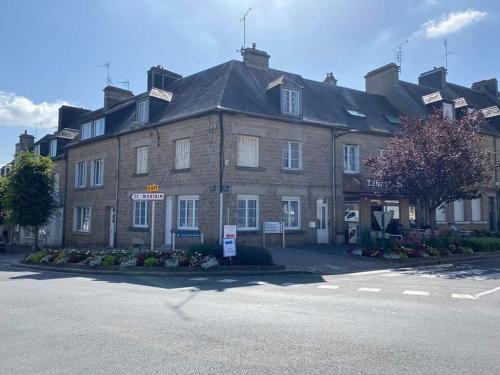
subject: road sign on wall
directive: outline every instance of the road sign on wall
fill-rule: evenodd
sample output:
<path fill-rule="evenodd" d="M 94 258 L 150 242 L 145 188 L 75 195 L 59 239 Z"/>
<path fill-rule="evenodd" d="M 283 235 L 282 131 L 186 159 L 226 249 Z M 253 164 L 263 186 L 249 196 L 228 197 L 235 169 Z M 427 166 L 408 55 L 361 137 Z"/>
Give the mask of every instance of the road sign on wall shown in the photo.
<path fill-rule="evenodd" d="M 274 233 L 278 234 L 283 232 L 283 222 L 264 222 L 263 225 L 263 229 L 264 233 L 268 234 L 272 234 Z"/>
<path fill-rule="evenodd" d="M 163 200 L 164 198 L 164 193 L 134 193 L 131 195 L 131 199 L 135 201 L 136 200 Z"/>

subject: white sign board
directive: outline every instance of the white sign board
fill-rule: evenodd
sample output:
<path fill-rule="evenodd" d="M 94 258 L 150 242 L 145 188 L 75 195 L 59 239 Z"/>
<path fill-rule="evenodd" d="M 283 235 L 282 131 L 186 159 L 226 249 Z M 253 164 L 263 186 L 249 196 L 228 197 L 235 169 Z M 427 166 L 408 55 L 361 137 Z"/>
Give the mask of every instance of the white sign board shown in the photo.
<path fill-rule="evenodd" d="M 224 238 L 223 241 L 223 247 L 224 257 L 229 257 L 236 256 L 236 243 L 234 238 Z"/>
<path fill-rule="evenodd" d="M 276 234 L 283 233 L 283 223 L 281 222 L 263 222 L 263 229 L 264 233 L 269 234 L 278 233 Z"/>
<path fill-rule="evenodd" d="M 237 226 L 235 225 L 224 225 L 224 233 L 223 238 L 226 239 L 236 239 L 237 231 Z"/>
<path fill-rule="evenodd" d="M 382 231 L 386 231 L 385 230 L 392 219 L 393 215 L 393 211 L 388 212 L 378 211 L 374 211 L 373 213 Z"/>
<path fill-rule="evenodd" d="M 134 193 L 131 195 L 131 199 L 135 201 L 138 200 L 164 200 L 164 193 Z"/>

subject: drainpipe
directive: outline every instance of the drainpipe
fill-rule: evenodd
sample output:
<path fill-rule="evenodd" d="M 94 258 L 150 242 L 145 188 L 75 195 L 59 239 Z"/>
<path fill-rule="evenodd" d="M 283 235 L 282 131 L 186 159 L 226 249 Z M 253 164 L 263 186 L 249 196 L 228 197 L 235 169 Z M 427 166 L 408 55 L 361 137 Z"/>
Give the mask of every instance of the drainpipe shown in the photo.
<path fill-rule="evenodd" d="M 333 128 L 332 131 L 332 204 L 333 214 L 332 221 L 333 235 L 333 239 L 332 244 L 337 244 L 336 237 L 336 222 L 337 224 L 336 217 L 337 210 L 336 193 L 336 128 Z"/>
<path fill-rule="evenodd" d="M 500 194 L 498 186 L 499 182 L 498 181 L 498 172 L 496 166 L 498 162 L 497 151 L 497 137 L 495 137 L 493 146 L 494 146 L 495 167 L 494 170 L 494 177 L 495 183 L 494 181 L 496 201 L 495 207 L 496 213 L 496 218 L 495 229 L 498 231 L 500 228 L 500 214 L 499 210 L 500 206 L 499 197 L 500 199 Z M 489 201 L 488 204 L 489 206 Z"/>
<path fill-rule="evenodd" d="M 64 192 L 64 196 L 62 222 L 62 241 L 61 245 L 64 249 L 65 246 L 66 234 L 66 225 L 68 212 L 67 201 L 67 196 L 68 174 L 68 151 L 66 148 L 65 153 L 65 171 Z M 59 199 L 61 198 L 60 196 Z"/>
<path fill-rule="evenodd" d="M 224 137 L 223 116 L 223 112 L 219 112 L 220 139 L 220 148 L 219 152 L 220 162 L 219 187 L 219 245 L 222 245 L 223 235 L 223 218 L 224 200 L 223 185 L 224 163 Z"/>
<path fill-rule="evenodd" d="M 115 201 L 114 216 L 115 214 L 114 223 L 114 229 L 113 248 L 117 248 L 117 233 L 118 211 L 119 189 L 119 166 L 121 146 L 121 141 L 118 134 L 117 136 L 116 134 L 117 144 L 116 161 L 116 165 L 115 170 L 116 168 L 115 181 Z"/>

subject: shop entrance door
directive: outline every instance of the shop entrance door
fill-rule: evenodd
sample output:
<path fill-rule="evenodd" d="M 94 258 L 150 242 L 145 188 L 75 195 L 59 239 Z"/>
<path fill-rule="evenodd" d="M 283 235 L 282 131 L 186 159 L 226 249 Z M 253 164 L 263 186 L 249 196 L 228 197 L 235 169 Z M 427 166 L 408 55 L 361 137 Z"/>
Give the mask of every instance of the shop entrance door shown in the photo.
<path fill-rule="evenodd" d="M 328 207 L 326 199 L 320 198 L 322 199 L 317 199 L 317 216 L 318 220 L 317 235 L 317 244 L 329 244 L 328 213 Z"/>

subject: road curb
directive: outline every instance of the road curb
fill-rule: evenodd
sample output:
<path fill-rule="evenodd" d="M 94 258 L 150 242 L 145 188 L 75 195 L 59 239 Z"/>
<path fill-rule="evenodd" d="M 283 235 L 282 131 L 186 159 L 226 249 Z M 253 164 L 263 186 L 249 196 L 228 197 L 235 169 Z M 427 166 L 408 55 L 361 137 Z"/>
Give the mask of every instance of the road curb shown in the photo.
<path fill-rule="evenodd" d="M 43 270 L 45 271 L 65 273 L 92 275 L 107 275 L 145 277 L 143 276 L 164 277 L 195 277 L 226 276 L 243 276 L 266 275 L 308 274 L 312 272 L 295 270 L 279 269 L 258 269 L 240 270 L 200 271 L 196 272 L 184 271 L 180 272 L 170 271 L 133 271 L 113 270 L 95 269 L 73 268 L 64 268 L 45 266 L 26 264 L 20 263 L 14 264 L 10 263 L 8 267 L 16 268 L 39 271 Z"/>
<path fill-rule="evenodd" d="M 430 265 L 447 263 L 460 261 L 479 260 L 483 260 L 498 257 L 500 257 L 500 251 L 492 252 L 476 254 L 469 254 L 441 257 L 434 259 L 429 259 L 427 258 L 419 260 L 413 260 L 409 261 L 403 260 L 386 260 L 388 265 L 393 264 L 399 266 L 395 268 L 414 267 L 424 265 Z"/>

